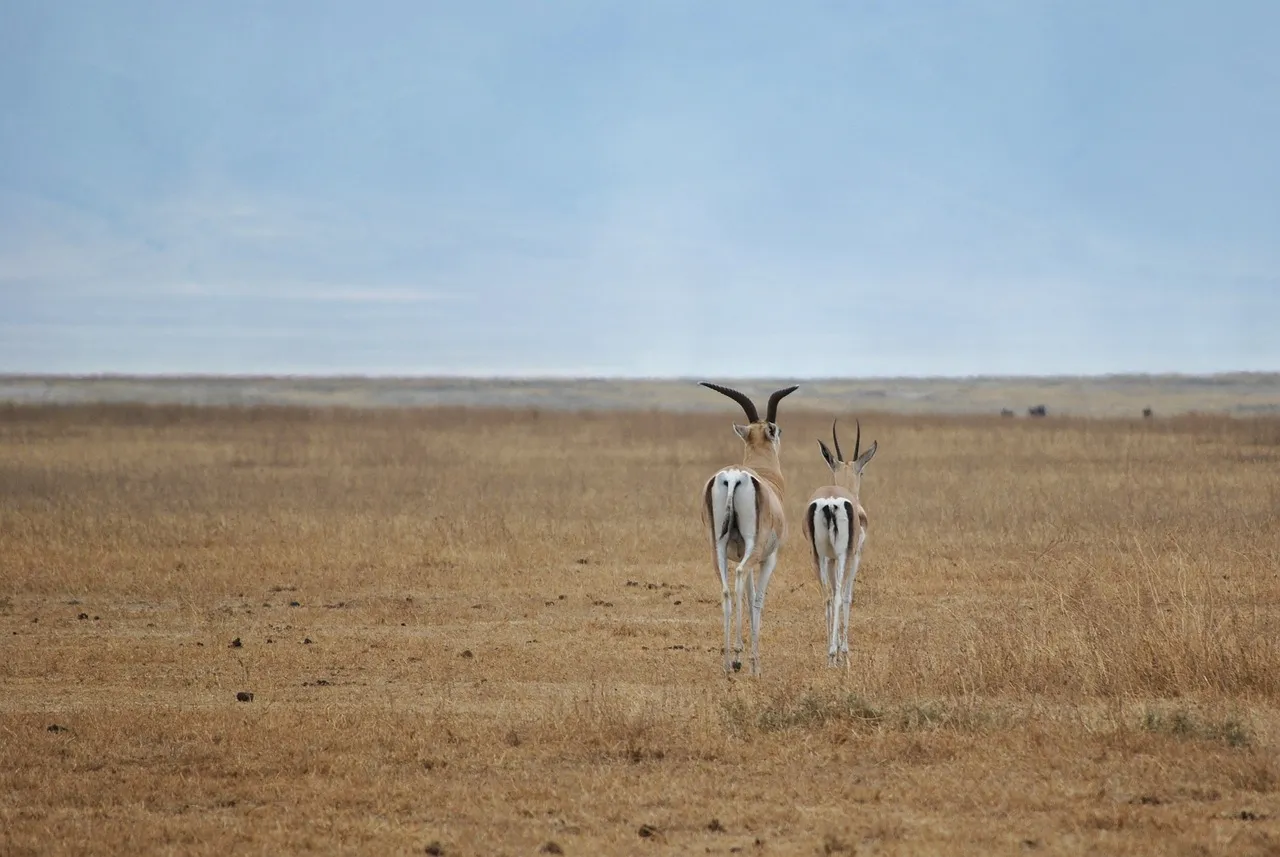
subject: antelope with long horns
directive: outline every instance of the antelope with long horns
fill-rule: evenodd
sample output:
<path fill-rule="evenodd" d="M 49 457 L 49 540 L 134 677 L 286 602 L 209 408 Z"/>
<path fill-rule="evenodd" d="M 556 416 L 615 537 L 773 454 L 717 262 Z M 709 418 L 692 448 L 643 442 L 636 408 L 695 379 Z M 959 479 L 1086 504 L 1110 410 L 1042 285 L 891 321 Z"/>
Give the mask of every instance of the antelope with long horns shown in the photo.
<path fill-rule="evenodd" d="M 760 676 L 759 639 L 762 611 L 768 584 L 776 564 L 778 551 L 788 535 L 783 504 L 785 485 L 779 462 L 781 430 L 775 421 L 779 401 L 797 389 L 797 385 L 775 391 L 770 395 L 765 419 L 761 420 L 753 400 L 736 390 L 707 382 L 701 384 L 734 400 L 743 408 L 749 424 L 733 426 L 745 446 L 742 466 L 722 468 L 705 483 L 702 496 L 702 520 L 709 533 L 715 564 L 721 580 L 724 624 L 724 668 L 727 673 L 741 668 L 743 604 L 744 594 L 750 609 L 751 674 Z M 736 562 L 734 590 L 730 593 L 728 562 Z M 759 562 L 757 571 L 748 570 L 751 562 Z M 730 638 L 736 617 L 736 637 Z"/>
<path fill-rule="evenodd" d="M 853 459 L 843 460 L 834 422 L 832 432 L 835 457 L 822 440 L 818 440 L 823 456 L 833 475 L 834 483 L 818 488 L 810 498 L 804 520 L 804 534 L 811 544 L 814 567 L 824 592 L 828 643 L 828 666 L 834 666 L 841 662 L 848 666 L 848 623 L 854 583 L 867 533 L 868 515 L 859 500 L 862 471 L 877 451 L 878 441 L 860 455 L 860 422 L 857 427 Z"/>

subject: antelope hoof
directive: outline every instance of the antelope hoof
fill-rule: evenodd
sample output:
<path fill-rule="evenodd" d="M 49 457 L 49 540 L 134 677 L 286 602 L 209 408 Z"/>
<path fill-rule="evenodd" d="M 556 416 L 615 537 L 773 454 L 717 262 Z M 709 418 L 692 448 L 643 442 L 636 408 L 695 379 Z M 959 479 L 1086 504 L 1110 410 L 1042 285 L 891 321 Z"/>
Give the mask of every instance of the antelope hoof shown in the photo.
<path fill-rule="evenodd" d="M 741 671 L 742 664 L 740 660 L 736 660 L 732 662 L 732 669 L 735 673 Z"/>

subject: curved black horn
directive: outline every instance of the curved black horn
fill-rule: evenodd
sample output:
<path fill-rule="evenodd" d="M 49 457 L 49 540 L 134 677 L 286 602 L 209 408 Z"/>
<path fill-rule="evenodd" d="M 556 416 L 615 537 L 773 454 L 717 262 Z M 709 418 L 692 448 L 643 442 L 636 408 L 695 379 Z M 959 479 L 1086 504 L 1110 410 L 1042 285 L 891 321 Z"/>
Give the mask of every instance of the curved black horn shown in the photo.
<path fill-rule="evenodd" d="M 836 426 L 837 420 L 833 420 L 832 435 L 836 453 L 836 457 L 838 461 L 843 461 L 843 457 L 840 448 L 836 431 Z"/>
<path fill-rule="evenodd" d="M 716 391 L 734 400 L 742 407 L 750 423 L 759 422 L 759 416 L 755 405 L 746 395 L 734 389 L 708 382 L 699 382 L 701 385 Z M 774 401 L 770 399 L 770 408 L 774 408 Z"/>
<path fill-rule="evenodd" d="M 798 384 L 793 386 L 775 391 L 770 397 L 768 401 L 767 412 L 767 421 L 775 424 L 778 404 L 781 399 L 798 389 Z"/>
<path fill-rule="evenodd" d="M 852 461 L 856 461 L 859 457 L 860 443 L 860 421 L 855 420 L 857 428 L 855 442 L 855 448 Z"/>

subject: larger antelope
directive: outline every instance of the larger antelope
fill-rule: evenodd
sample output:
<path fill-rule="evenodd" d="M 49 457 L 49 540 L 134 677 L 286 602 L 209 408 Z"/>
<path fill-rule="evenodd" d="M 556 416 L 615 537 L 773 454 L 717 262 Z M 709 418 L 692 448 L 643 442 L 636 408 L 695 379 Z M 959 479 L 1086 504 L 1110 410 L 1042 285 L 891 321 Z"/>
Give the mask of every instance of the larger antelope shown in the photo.
<path fill-rule="evenodd" d="M 841 660 L 848 666 L 848 625 L 853 588 L 867 531 L 868 517 L 859 500 L 862 471 L 877 451 L 878 442 L 860 456 L 860 423 L 857 429 L 853 459 L 843 460 L 833 420 L 832 434 L 835 451 L 834 457 L 822 440 L 818 440 L 824 458 L 834 477 L 834 483 L 818 488 L 810 498 L 804 520 L 804 534 L 811 544 L 813 563 L 825 595 L 828 647 L 828 666 L 836 666 Z"/>
<path fill-rule="evenodd" d="M 765 420 L 761 420 L 752 400 L 737 390 L 703 381 L 701 384 L 736 401 L 743 408 L 749 424 L 733 426 L 745 446 L 742 466 L 719 469 L 705 484 L 702 497 L 702 520 L 709 533 L 716 567 L 721 580 L 724 621 L 724 668 L 727 673 L 741 668 L 743 601 L 744 593 L 750 606 L 751 674 L 760 676 L 759 639 L 762 610 L 769 581 L 787 532 L 783 503 L 785 486 L 779 463 L 780 427 L 775 423 L 779 400 L 798 389 L 797 385 L 774 391 L 769 398 Z M 729 588 L 728 561 L 737 561 L 733 594 Z M 751 561 L 758 561 L 758 573 L 747 570 Z M 736 638 L 730 638 L 736 611 Z"/>

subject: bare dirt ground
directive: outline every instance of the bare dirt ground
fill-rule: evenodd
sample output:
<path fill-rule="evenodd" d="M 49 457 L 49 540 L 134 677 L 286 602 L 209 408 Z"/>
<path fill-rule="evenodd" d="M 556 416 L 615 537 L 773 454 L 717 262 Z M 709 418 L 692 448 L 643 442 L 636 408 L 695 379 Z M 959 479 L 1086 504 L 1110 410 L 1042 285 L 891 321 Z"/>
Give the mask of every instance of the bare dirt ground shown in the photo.
<path fill-rule="evenodd" d="M 268 377 L 0 376 L 0 402 L 63 404 L 126 403 L 248 406 L 266 404 L 312 407 L 434 407 L 445 406 L 609 410 L 659 409 L 686 412 L 717 412 L 723 404 L 692 380 L 543 379 L 308 377 Z M 997 414 L 1006 409 L 1021 417 L 1033 406 L 1044 404 L 1051 415 L 1137 417 L 1148 407 L 1157 418 L 1196 412 L 1238 415 L 1280 415 L 1280 373 L 1234 373 L 1209 376 L 1159 375 L 1124 375 L 1081 377 L 872 378 L 810 379 L 802 381 L 806 407 L 840 412 L 869 410 L 907 414 Z M 772 390 L 801 380 L 782 378 L 746 382 L 750 387 Z"/>
<path fill-rule="evenodd" d="M 721 671 L 719 589 L 696 508 L 703 479 L 742 455 L 731 402 L 714 413 L 86 406 L 0 406 L 0 854 L 357 854 L 1278 854 L 1280 834 L 1280 418 L 1036 419 L 861 414 L 864 440 L 881 443 L 863 483 L 872 528 L 854 599 L 849 672 L 826 668 L 821 597 L 797 526 L 767 595 L 760 680 Z M 814 438 L 829 436 L 830 414 L 803 411 L 799 396 L 782 404 L 783 460 L 793 521 L 811 489 L 827 479 Z"/>

